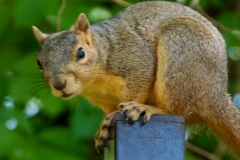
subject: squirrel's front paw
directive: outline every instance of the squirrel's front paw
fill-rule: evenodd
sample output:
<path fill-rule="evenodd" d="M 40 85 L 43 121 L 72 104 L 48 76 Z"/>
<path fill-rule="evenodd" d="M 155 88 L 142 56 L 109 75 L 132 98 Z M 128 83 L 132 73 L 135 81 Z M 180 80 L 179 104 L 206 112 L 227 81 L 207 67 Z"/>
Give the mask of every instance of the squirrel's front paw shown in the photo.
<path fill-rule="evenodd" d="M 117 112 L 119 112 L 119 110 L 112 112 L 106 115 L 104 115 L 104 117 L 102 121 L 102 122 L 98 128 L 97 135 L 96 133 L 95 140 L 95 146 L 98 153 L 99 153 L 101 148 L 106 147 L 110 146 L 109 145 L 109 140 L 114 138 L 114 129 L 113 127 L 114 117 Z"/>
<path fill-rule="evenodd" d="M 127 121 L 128 120 L 136 121 L 139 118 L 140 114 L 144 113 L 143 121 L 146 122 L 150 120 L 152 114 L 151 107 L 151 106 L 143 104 L 141 104 L 137 102 L 133 101 L 134 102 L 121 103 L 116 107 L 119 108 L 122 110 L 122 113 L 126 113 L 127 117 Z"/>

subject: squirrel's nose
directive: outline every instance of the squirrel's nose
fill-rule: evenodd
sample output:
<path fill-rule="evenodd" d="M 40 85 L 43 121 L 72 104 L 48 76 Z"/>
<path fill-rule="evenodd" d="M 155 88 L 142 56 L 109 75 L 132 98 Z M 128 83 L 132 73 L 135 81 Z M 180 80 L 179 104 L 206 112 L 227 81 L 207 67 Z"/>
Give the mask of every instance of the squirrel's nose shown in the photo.
<path fill-rule="evenodd" d="M 66 86 L 66 82 L 67 84 L 66 80 L 62 79 L 58 78 L 60 77 L 55 76 L 52 80 L 52 82 L 51 82 L 53 87 L 57 90 L 63 90 Z"/>

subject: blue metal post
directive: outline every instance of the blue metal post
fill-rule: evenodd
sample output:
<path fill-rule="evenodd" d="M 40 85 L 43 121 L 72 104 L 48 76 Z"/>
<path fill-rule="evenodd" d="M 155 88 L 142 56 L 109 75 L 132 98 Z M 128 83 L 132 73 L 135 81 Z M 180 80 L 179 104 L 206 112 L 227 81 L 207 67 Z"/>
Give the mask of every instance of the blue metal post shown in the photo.
<path fill-rule="evenodd" d="M 148 123 L 143 123 L 143 117 L 141 116 L 138 121 L 132 122 L 126 121 L 126 114 L 116 114 L 115 131 L 115 158 L 112 156 L 112 159 L 121 160 L 185 160 L 185 151 L 184 124 L 185 122 L 183 116 L 167 115 L 153 115 Z M 107 157 L 107 152 L 105 149 L 105 157 Z M 114 148 L 111 148 L 111 154 Z"/>

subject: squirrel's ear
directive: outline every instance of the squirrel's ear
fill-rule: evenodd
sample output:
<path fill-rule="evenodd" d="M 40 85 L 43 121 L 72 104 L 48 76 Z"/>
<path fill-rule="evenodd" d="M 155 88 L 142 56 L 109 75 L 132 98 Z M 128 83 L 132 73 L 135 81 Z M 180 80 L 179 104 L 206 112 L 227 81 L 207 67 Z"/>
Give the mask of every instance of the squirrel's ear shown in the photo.
<path fill-rule="evenodd" d="M 48 35 L 41 32 L 37 27 L 33 26 L 32 27 L 33 32 L 35 36 L 35 37 L 40 44 L 41 44 L 44 39 L 48 37 Z"/>
<path fill-rule="evenodd" d="M 78 17 L 74 25 L 74 26 L 73 30 L 77 33 L 79 33 L 79 31 L 82 32 L 86 32 L 88 28 L 90 25 L 90 24 L 85 14 L 83 13 L 81 13 Z"/>

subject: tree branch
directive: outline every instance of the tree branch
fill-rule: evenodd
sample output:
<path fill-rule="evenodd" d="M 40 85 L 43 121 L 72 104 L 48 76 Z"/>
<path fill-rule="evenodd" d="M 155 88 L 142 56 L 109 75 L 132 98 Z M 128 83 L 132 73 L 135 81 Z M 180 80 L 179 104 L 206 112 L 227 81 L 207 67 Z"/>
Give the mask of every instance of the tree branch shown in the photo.
<path fill-rule="evenodd" d="M 66 0 L 62 0 L 62 3 L 57 15 L 57 20 L 56 29 L 58 33 L 60 31 L 61 23 L 61 17 L 66 5 Z"/>
<path fill-rule="evenodd" d="M 199 5 L 199 0 L 192 0 L 191 4 L 188 6 L 195 10 L 202 14 L 202 15 L 210 21 L 211 21 L 213 25 L 219 29 L 221 31 L 227 32 L 231 32 L 235 30 L 233 29 L 231 29 L 226 27 L 219 22 L 208 15 Z"/>
<path fill-rule="evenodd" d="M 133 4 L 130 3 L 122 0 L 111 0 L 114 2 L 119 5 L 124 6 L 122 7 L 127 7 Z"/>
<path fill-rule="evenodd" d="M 200 148 L 188 142 L 186 142 L 185 145 L 187 149 L 205 158 L 211 160 L 221 160 L 220 158 L 215 155 Z"/>

